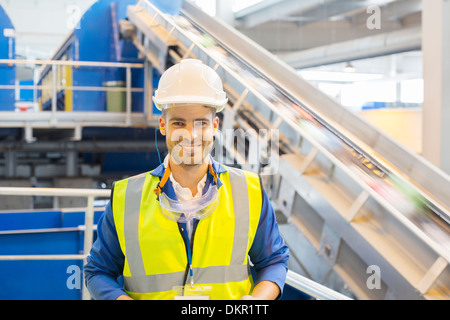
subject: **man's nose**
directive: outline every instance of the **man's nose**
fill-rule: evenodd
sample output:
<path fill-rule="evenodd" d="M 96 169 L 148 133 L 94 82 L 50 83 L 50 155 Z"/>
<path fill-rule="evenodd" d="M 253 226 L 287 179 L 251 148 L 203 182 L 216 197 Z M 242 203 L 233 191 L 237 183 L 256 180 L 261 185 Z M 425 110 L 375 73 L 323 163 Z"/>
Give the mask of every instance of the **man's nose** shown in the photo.
<path fill-rule="evenodd" d="M 202 137 L 202 127 L 201 122 L 195 122 L 191 123 L 187 126 L 188 128 L 190 139 L 193 140 L 197 139 Z"/>
<path fill-rule="evenodd" d="M 178 134 L 179 141 L 191 142 L 191 143 L 195 141 L 196 140 L 202 139 L 202 130 L 201 126 L 190 123 L 192 124 L 187 123 L 185 127 Z"/>

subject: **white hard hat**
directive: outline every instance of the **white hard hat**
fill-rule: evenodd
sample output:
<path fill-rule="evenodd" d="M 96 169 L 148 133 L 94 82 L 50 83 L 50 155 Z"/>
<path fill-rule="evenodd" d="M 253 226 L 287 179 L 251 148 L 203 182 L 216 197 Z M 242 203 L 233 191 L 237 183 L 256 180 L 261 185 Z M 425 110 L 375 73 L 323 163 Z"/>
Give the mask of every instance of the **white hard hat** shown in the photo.
<path fill-rule="evenodd" d="M 201 104 L 215 107 L 217 112 L 222 111 L 227 103 L 226 93 L 224 92 L 222 82 L 219 76 L 213 69 L 208 66 L 203 64 L 201 60 L 193 59 L 186 59 L 171 67 L 164 72 L 160 79 L 158 87 L 153 98 L 156 106 L 161 111 L 165 106 L 170 107 L 177 104 L 188 104 L 190 103 Z"/>

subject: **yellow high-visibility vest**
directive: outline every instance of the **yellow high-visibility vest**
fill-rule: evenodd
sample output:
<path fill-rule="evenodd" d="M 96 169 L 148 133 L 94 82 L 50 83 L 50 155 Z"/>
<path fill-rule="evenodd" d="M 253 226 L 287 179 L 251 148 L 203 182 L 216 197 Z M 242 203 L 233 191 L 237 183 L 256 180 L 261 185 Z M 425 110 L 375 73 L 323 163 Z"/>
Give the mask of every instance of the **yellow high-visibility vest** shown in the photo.
<path fill-rule="evenodd" d="M 120 246 L 125 258 L 123 273 L 125 291 L 134 299 L 173 299 L 176 295 L 172 288 L 179 286 L 190 286 L 189 282 L 185 284 L 188 264 L 186 247 L 178 223 L 167 218 L 163 215 L 154 191 L 160 179 L 149 172 L 143 174 L 115 182 L 112 202 L 114 219 Z M 253 285 L 248 262 L 248 254 L 253 242 L 260 217 L 262 205 L 262 189 L 258 175 L 247 171 L 226 167 L 227 171 L 220 174 L 220 179 L 223 184 L 219 189 L 219 204 L 215 211 L 208 217 L 198 222 L 192 245 L 192 263 L 194 288 L 207 286 L 213 288 L 208 294 L 210 299 L 228 300 L 237 299 L 250 293 Z"/>

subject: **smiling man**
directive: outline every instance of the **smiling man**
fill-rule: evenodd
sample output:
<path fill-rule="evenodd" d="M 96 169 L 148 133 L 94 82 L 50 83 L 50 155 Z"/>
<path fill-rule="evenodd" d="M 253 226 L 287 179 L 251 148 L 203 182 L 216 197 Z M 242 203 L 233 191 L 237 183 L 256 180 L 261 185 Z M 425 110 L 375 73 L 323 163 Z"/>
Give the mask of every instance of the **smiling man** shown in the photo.
<path fill-rule="evenodd" d="M 273 209 L 258 175 L 250 172 L 225 166 L 217 162 L 210 156 L 214 135 L 220 124 L 215 112 L 222 111 L 227 101 L 220 77 L 213 69 L 194 59 L 187 59 L 170 68 L 162 75 L 154 99 L 155 104 L 162 112 L 159 122 L 161 135 L 165 135 L 168 153 L 162 164 L 152 171 L 115 182 L 112 192 L 111 199 L 98 223 L 98 237 L 93 246 L 84 269 L 87 287 L 94 299 L 185 299 L 190 296 L 198 298 L 227 300 L 234 299 L 275 299 L 281 296 L 287 272 L 288 249 L 279 232 Z"/>

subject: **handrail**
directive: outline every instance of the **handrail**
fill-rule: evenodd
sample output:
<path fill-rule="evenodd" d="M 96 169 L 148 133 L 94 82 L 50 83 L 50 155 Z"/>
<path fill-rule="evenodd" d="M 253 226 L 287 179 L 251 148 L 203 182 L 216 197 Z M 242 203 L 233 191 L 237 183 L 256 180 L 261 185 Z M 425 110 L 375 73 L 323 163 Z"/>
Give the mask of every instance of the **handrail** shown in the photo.
<path fill-rule="evenodd" d="M 133 63 L 111 62 L 107 62 L 85 61 L 61 60 L 44 60 L 22 59 L 0 59 L 0 64 L 6 64 L 10 65 L 17 64 L 26 64 L 49 65 L 72 66 L 78 67 L 78 66 L 101 67 L 109 67 L 130 68 L 142 68 L 145 66 L 141 63 Z"/>
<path fill-rule="evenodd" d="M 64 89 L 74 91 L 106 91 L 115 92 L 126 92 L 127 90 L 126 88 L 118 87 L 109 87 L 87 86 L 77 86 L 57 85 L 56 88 L 59 89 Z M 13 89 L 25 89 L 29 90 L 36 89 L 50 89 L 54 86 L 42 85 L 0 85 L 0 89 L 12 90 Z M 140 88 L 131 88 L 130 91 L 133 92 L 144 92 L 144 89 Z"/>
<path fill-rule="evenodd" d="M 0 260 L 62 260 L 83 259 L 83 265 L 87 262 L 86 258 L 90 251 L 93 242 L 94 206 L 94 198 L 105 197 L 110 197 L 110 190 L 104 189 L 88 189 L 66 188 L 40 188 L 18 187 L 0 187 L 0 195 L 31 196 L 54 196 L 77 197 L 87 197 L 87 204 L 85 216 L 85 224 L 84 243 L 83 254 L 53 255 L 0 255 Z M 84 300 L 90 300 L 90 295 L 83 281 L 82 298 Z"/>
<path fill-rule="evenodd" d="M 288 269 L 286 280 L 286 284 L 305 293 L 318 300 L 353 300 L 353 299 L 335 291 L 318 283 L 292 271 Z"/>
<path fill-rule="evenodd" d="M 54 255 L 46 254 L 44 255 L 0 255 L 0 261 L 15 261 L 22 260 L 20 261 L 47 260 L 79 260 L 83 259 L 83 260 L 88 256 L 84 254 L 64 254 Z"/>
<path fill-rule="evenodd" d="M 90 61 L 56 60 L 8 59 L 0 59 L 0 66 L 5 64 L 10 66 L 17 65 L 27 65 L 31 64 L 44 66 L 49 64 L 53 73 L 51 81 L 51 85 L 10 85 L 0 85 L 0 90 L 12 90 L 19 89 L 34 90 L 51 89 L 52 96 L 47 101 L 51 101 L 51 118 L 48 124 L 55 128 L 57 122 L 57 94 L 59 90 L 82 91 L 99 91 L 126 92 L 126 102 L 125 123 L 126 127 L 131 125 L 131 94 L 134 92 L 144 92 L 145 90 L 141 88 L 132 88 L 132 80 L 131 69 L 142 69 L 146 66 L 142 63 L 104 62 Z M 56 71 L 58 66 L 71 66 L 76 68 L 83 67 L 112 68 L 126 68 L 126 73 L 125 88 L 107 88 L 95 86 L 80 86 L 62 85 L 57 83 L 57 78 Z M 7 113 L 7 111 L 1 111 L 3 112 Z"/>
<path fill-rule="evenodd" d="M 0 195 L 22 195 L 35 196 L 56 196 L 79 197 L 109 197 L 111 191 L 107 189 L 92 189 L 70 188 L 44 188 L 22 187 L 0 187 Z"/>

